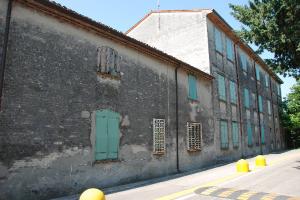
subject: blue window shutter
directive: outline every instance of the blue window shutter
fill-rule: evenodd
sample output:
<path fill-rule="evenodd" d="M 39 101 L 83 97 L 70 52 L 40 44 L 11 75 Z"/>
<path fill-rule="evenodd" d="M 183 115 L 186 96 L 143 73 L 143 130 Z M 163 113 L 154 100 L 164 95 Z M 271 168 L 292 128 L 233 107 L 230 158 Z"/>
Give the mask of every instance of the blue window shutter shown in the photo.
<path fill-rule="evenodd" d="M 226 38 L 226 48 L 227 58 L 232 61 L 233 61 L 234 54 L 233 51 L 233 46 L 232 41 L 228 38 Z"/>
<path fill-rule="evenodd" d="M 215 42 L 216 50 L 222 53 L 222 44 L 221 33 L 216 27 L 215 30 Z"/>
<path fill-rule="evenodd" d="M 101 111 L 97 111 L 96 114 L 96 128 L 95 155 L 95 160 L 116 159 L 118 158 L 119 140 L 119 114 L 111 111 L 109 110 L 105 110 Z"/>
<path fill-rule="evenodd" d="M 261 143 L 264 144 L 265 144 L 265 132 L 264 127 L 265 126 L 261 125 Z"/>
<path fill-rule="evenodd" d="M 248 145 L 252 145 L 252 129 L 250 121 L 247 121 L 247 131 L 248 141 Z"/>
<path fill-rule="evenodd" d="M 232 81 L 230 81 L 230 98 L 232 103 L 237 103 L 237 99 L 236 84 Z"/>
<path fill-rule="evenodd" d="M 197 100 L 197 90 L 196 77 L 192 75 L 188 75 L 189 91 L 189 98 L 194 99 L 192 100 Z"/>
<path fill-rule="evenodd" d="M 268 87 L 269 87 L 269 75 L 267 73 L 265 76 L 265 86 Z"/>
<path fill-rule="evenodd" d="M 232 122 L 232 133 L 233 145 L 234 147 L 238 147 L 239 143 L 238 129 L 238 125 L 237 122 Z"/>
<path fill-rule="evenodd" d="M 260 80 L 260 71 L 259 66 L 256 65 L 255 70 L 256 68 L 256 78 L 259 82 Z"/>
<path fill-rule="evenodd" d="M 222 75 L 218 75 L 218 86 L 219 98 L 225 101 L 226 101 L 226 92 L 225 79 Z"/>
<path fill-rule="evenodd" d="M 225 121 L 220 121 L 220 127 L 221 143 L 221 148 L 228 148 L 228 131 L 227 122 Z"/>
<path fill-rule="evenodd" d="M 262 97 L 260 94 L 258 98 L 259 108 L 259 112 L 263 112 L 263 104 Z"/>
<path fill-rule="evenodd" d="M 242 51 L 240 54 L 241 66 L 243 70 L 247 72 L 247 61 L 246 56 Z"/>
<path fill-rule="evenodd" d="M 249 97 L 250 99 L 249 94 L 249 90 L 245 88 L 244 89 L 244 106 L 247 108 L 251 107 L 250 106 L 250 102 Z"/>
<path fill-rule="evenodd" d="M 108 140 L 107 133 L 107 119 L 105 116 L 99 115 L 98 111 L 96 114 L 96 135 L 95 154 L 95 159 L 98 160 L 102 160 L 107 159 Z"/>
<path fill-rule="evenodd" d="M 115 117 L 113 118 L 109 118 L 108 121 L 108 158 L 111 159 L 116 159 L 118 158 L 119 140 L 119 119 Z"/>

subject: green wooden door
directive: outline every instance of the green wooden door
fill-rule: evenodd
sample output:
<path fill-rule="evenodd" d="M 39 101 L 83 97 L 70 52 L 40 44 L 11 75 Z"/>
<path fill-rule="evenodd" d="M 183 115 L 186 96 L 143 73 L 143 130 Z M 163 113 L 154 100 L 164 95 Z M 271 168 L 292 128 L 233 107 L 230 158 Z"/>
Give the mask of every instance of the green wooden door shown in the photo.
<path fill-rule="evenodd" d="M 95 159 L 98 160 L 113 159 L 117 159 L 118 157 L 119 141 L 119 123 L 120 117 L 118 113 L 113 112 L 109 110 L 105 110 L 101 111 L 97 111 L 96 114 L 96 131 L 95 152 Z"/>

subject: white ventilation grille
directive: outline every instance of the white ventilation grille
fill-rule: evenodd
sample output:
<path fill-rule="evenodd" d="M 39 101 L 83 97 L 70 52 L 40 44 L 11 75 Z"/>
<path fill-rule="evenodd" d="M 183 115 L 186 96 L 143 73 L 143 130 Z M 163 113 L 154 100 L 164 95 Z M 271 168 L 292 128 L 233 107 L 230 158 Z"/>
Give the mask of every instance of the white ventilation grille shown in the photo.
<path fill-rule="evenodd" d="M 153 150 L 154 154 L 164 154 L 165 152 L 165 119 L 153 119 Z"/>
<path fill-rule="evenodd" d="M 202 128 L 200 123 L 197 123 L 187 122 L 187 141 L 188 151 L 197 151 L 201 150 L 202 130 L 201 130 Z"/>

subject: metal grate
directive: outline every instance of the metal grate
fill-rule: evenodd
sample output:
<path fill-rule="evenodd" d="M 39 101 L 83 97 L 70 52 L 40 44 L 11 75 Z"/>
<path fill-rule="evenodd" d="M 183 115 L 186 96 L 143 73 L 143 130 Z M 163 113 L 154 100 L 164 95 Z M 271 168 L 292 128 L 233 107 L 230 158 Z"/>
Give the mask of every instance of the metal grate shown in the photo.
<path fill-rule="evenodd" d="M 165 119 L 153 119 L 153 152 L 156 154 L 164 154 L 165 150 Z"/>
<path fill-rule="evenodd" d="M 202 131 L 202 128 L 200 123 L 197 123 L 187 122 L 187 142 L 188 150 L 191 151 L 197 151 L 201 150 Z"/>

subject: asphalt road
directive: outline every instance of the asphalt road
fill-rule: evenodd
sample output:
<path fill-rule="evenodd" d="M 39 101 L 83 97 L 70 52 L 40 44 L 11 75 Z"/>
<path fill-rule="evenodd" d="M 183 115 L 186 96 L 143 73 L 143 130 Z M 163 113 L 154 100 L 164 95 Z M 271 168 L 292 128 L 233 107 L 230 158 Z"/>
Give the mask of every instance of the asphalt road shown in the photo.
<path fill-rule="evenodd" d="M 159 200 L 169 200 L 173 199 L 182 200 L 186 200 L 237 199 L 244 200 L 248 199 L 252 200 L 256 200 L 260 199 L 265 200 L 271 200 L 300 199 L 300 150 L 294 150 L 278 154 L 273 154 L 265 155 L 268 165 L 267 167 L 260 168 L 256 168 L 254 164 L 254 158 L 248 159 L 250 166 L 251 172 L 247 173 L 237 173 L 235 167 L 235 163 L 230 164 L 183 176 L 178 178 L 174 178 L 156 183 L 140 187 L 137 185 L 131 189 L 106 195 L 106 200 L 150 200 L 154 199 Z"/>

